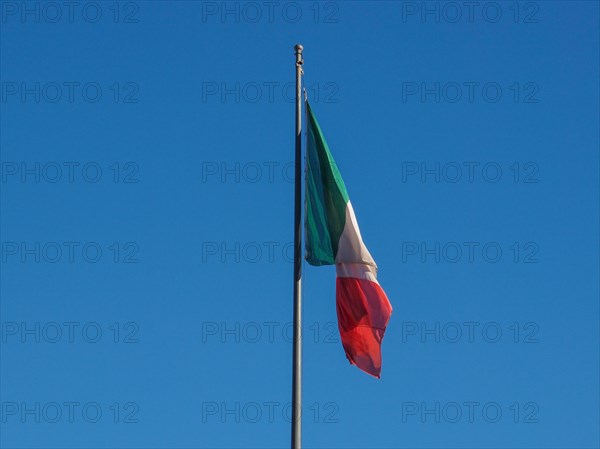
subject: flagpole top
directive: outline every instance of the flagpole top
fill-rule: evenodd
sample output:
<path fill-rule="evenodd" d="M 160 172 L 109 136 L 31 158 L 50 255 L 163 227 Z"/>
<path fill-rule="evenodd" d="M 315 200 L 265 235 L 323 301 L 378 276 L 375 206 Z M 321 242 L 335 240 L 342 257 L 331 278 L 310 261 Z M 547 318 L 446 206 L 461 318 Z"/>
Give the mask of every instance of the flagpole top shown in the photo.
<path fill-rule="evenodd" d="M 303 73 L 301 67 L 303 64 L 303 46 L 299 44 L 294 45 L 296 61 L 296 66 L 300 68 L 301 72 L 302 75 Z"/>

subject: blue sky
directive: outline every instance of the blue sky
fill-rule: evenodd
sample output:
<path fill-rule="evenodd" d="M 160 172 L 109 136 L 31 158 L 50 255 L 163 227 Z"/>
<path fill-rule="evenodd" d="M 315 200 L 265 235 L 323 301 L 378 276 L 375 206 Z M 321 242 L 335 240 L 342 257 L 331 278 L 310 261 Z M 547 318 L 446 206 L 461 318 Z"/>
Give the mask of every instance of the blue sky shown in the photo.
<path fill-rule="evenodd" d="M 75 4 L 3 1 L 1 27 L 1 281 L 0 445 L 4 448 L 276 448 L 289 446 L 291 381 L 293 138 L 294 43 L 303 43 L 307 93 L 347 186 L 366 243 L 379 266 L 379 279 L 395 308 L 384 340 L 382 380 L 378 381 L 347 364 L 336 328 L 334 267 L 304 267 L 304 445 L 308 448 L 590 448 L 599 446 L 599 325 L 598 290 L 599 7 L 597 2 L 484 2 L 471 7 L 461 2 L 255 2 L 83 2 Z"/>

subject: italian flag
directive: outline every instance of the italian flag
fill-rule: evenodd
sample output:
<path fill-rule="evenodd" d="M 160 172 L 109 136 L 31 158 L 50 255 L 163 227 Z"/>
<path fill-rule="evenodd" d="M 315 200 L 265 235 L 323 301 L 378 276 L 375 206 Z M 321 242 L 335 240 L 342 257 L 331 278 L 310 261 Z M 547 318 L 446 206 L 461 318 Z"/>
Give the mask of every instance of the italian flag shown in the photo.
<path fill-rule="evenodd" d="M 306 239 L 306 259 L 309 264 L 316 266 L 335 264 L 337 277 L 336 282 L 336 306 L 341 340 L 348 360 L 362 370 L 378 378 L 381 372 L 381 344 L 392 310 L 391 304 L 377 280 L 377 265 L 363 242 L 354 212 L 344 183 L 315 116 L 308 103 L 306 102 L 308 123 L 306 157 L 305 225 Z"/>

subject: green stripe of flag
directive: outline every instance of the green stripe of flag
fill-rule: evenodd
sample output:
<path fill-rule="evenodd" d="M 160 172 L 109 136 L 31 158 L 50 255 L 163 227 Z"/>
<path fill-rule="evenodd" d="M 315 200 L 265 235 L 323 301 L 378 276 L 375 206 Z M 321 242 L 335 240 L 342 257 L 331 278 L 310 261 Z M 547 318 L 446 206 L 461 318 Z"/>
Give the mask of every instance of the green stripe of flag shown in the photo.
<path fill-rule="evenodd" d="M 344 183 L 314 114 L 306 101 L 308 121 L 306 156 L 306 190 L 305 194 L 306 210 L 305 218 L 306 240 L 306 259 L 310 265 L 327 265 L 334 264 L 340 238 L 344 228 L 346 219 L 346 205 L 348 201 L 348 195 Z"/>

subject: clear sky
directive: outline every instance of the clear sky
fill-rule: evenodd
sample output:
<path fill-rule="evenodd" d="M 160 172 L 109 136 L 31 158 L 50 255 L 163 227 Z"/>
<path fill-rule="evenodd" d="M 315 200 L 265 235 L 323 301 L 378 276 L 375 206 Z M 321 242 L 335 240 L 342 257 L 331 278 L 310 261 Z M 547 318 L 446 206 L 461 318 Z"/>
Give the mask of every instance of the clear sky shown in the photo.
<path fill-rule="evenodd" d="M 345 181 L 365 242 L 379 266 L 379 279 L 395 308 L 383 344 L 382 380 L 376 380 L 347 363 L 336 329 L 334 267 L 304 267 L 304 445 L 308 448 L 588 448 L 599 447 L 599 12 L 598 2 L 207 2 L 1 2 L 1 185 L 2 219 L 0 446 L 8 448 L 287 448 L 290 434 L 292 281 L 291 245 L 293 226 L 294 43 L 303 43 L 307 93 Z"/>

